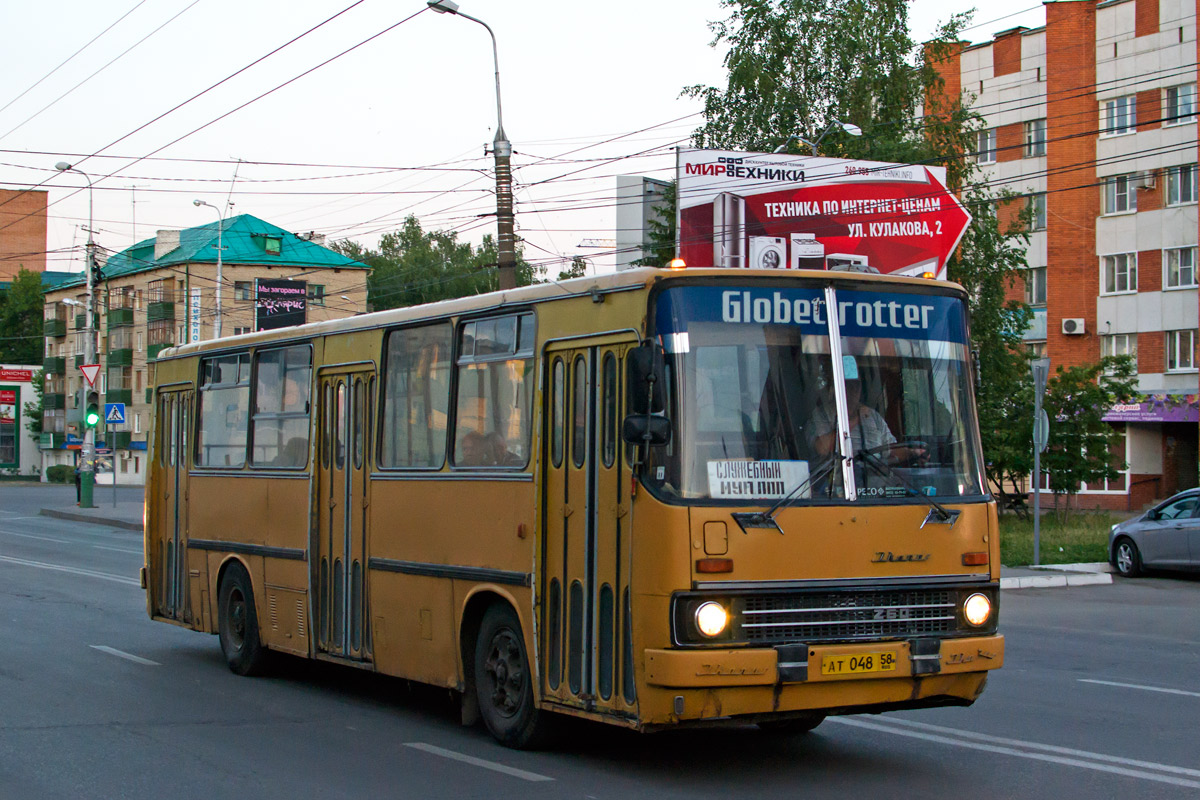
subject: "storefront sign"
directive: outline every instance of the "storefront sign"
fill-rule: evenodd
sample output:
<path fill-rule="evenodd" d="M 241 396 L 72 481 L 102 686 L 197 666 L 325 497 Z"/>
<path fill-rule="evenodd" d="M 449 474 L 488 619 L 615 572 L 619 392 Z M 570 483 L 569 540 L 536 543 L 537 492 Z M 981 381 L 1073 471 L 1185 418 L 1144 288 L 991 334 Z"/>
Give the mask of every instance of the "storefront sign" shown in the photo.
<path fill-rule="evenodd" d="M 6 368 L 0 368 L 0 381 L 23 382 L 28 383 L 33 381 L 33 371 L 29 370 Z"/>
<path fill-rule="evenodd" d="M 1115 405 L 1103 418 L 1105 422 L 1200 422 L 1200 394 L 1178 395 L 1156 394 L 1141 397 L 1139 402 L 1135 402 Z"/>

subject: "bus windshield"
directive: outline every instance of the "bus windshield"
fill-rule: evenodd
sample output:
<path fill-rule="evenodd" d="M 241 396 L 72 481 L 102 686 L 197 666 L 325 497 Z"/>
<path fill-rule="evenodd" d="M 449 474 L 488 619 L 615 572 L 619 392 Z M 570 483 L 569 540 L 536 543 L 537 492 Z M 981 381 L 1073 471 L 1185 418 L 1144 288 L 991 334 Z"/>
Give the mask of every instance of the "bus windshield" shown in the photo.
<path fill-rule="evenodd" d="M 664 348 L 671 392 L 669 411 L 675 430 L 669 447 L 653 449 L 647 477 L 651 488 L 665 498 L 762 505 L 790 496 L 798 503 L 861 502 L 923 502 L 926 497 L 949 499 L 982 496 L 983 486 L 972 402 L 964 307 L 958 296 L 900 291 L 836 291 L 838 346 L 831 349 L 826 295 L 822 288 L 745 288 L 694 286 L 667 289 L 658 296 L 655 312 L 656 334 Z M 844 383 L 847 412 L 840 430 L 833 382 L 839 372 Z M 856 492 L 848 492 L 839 455 L 851 460 Z M 841 369 L 833 369 L 836 351 Z"/>

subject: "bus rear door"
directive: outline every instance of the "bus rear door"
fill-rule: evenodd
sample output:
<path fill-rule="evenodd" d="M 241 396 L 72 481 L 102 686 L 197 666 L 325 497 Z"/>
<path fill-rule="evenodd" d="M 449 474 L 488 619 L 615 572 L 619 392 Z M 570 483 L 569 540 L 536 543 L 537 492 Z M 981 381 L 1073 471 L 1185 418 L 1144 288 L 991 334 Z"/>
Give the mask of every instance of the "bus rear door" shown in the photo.
<path fill-rule="evenodd" d="M 370 660 L 371 652 L 366 575 L 368 520 L 369 455 L 376 379 L 374 371 L 359 368 L 321 372 L 319 383 L 319 454 L 316 486 L 317 510 L 316 617 L 318 650 L 331 655 L 363 661 Z"/>
<path fill-rule="evenodd" d="M 629 532 L 629 474 L 620 437 L 623 359 L 634 339 L 620 336 L 582 344 L 577 341 L 550 346 L 546 355 L 550 389 L 545 393 L 544 481 L 541 601 L 541 671 L 544 696 L 572 706 L 627 715 L 635 713 L 629 593 L 632 545 Z"/>
<path fill-rule="evenodd" d="M 158 397 L 158 468 L 160 477 L 154 499 L 157 505 L 157 522 L 151 543 L 156 552 L 152 555 L 158 589 L 155 600 L 156 614 L 183 622 L 191 619 L 188 599 L 187 522 L 188 470 L 188 445 L 193 395 L 192 391 L 160 390 Z"/>

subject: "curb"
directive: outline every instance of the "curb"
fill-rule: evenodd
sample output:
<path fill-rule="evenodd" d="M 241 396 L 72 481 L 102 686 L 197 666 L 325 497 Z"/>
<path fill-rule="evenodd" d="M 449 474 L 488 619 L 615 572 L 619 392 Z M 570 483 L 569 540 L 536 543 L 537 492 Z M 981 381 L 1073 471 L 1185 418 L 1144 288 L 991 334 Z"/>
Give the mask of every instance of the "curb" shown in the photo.
<path fill-rule="evenodd" d="M 1031 576 L 1002 578 L 1000 582 L 1000 589 L 1048 588 L 1053 587 L 1113 584 L 1113 579 L 1111 573 L 1085 573 L 1066 575 Z"/>
<path fill-rule="evenodd" d="M 143 524 L 124 520 L 105 518 L 79 513 L 44 508 L 38 513 L 42 516 L 80 522 L 89 523 L 139 532 L 143 531 Z"/>

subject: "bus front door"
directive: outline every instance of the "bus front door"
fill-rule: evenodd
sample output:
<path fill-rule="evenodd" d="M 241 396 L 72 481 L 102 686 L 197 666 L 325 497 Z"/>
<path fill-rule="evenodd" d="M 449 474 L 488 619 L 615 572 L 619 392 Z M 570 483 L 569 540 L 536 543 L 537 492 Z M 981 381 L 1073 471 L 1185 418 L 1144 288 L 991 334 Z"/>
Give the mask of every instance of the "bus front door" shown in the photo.
<path fill-rule="evenodd" d="M 580 342 L 563 343 L 561 350 L 551 345 L 546 355 L 550 389 L 545 393 L 544 482 L 541 601 L 541 646 L 543 694 L 559 703 L 628 716 L 636 713 L 630 615 L 631 542 L 629 520 L 629 471 L 620 437 L 625 352 L 635 343 L 625 337 L 609 337 L 581 347 Z"/>
<path fill-rule="evenodd" d="M 374 371 L 323 372 L 319 382 L 319 458 L 317 468 L 317 560 L 314 578 L 316 593 L 318 651 L 363 662 L 371 660 L 371 651 L 366 574 L 368 500 L 371 430 L 376 380 Z"/>
<path fill-rule="evenodd" d="M 187 526 L 188 435 L 193 395 L 192 391 L 160 391 L 158 398 L 158 467 L 161 477 L 157 494 L 158 508 L 157 524 L 152 545 L 157 552 L 153 554 L 158 588 L 156 601 L 157 613 L 167 618 L 183 621 L 190 619 L 188 599 Z"/>

